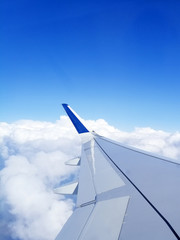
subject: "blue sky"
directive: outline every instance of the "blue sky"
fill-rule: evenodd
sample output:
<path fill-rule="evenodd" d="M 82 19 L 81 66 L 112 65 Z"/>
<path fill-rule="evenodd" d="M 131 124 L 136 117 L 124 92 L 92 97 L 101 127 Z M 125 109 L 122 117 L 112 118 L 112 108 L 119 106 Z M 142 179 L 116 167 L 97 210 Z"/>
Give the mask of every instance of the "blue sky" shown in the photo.
<path fill-rule="evenodd" d="M 180 1 L 131 1 L 127 0 L 121 1 L 73 1 L 45 0 L 41 1 L 19 0 L 2 0 L 0 4 L 0 26 L 1 30 L 0 41 L 0 107 L 1 111 L 0 121 L 12 122 L 21 119 L 28 119 L 48 121 L 56 121 L 64 112 L 60 105 L 63 101 L 69 103 L 84 119 L 94 119 L 103 118 L 111 124 L 123 130 L 130 130 L 137 126 L 149 126 L 156 129 L 162 129 L 168 131 L 180 131 L 180 116 L 179 112 L 180 100 L 180 70 L 179 66 L 180 60 Z"/>

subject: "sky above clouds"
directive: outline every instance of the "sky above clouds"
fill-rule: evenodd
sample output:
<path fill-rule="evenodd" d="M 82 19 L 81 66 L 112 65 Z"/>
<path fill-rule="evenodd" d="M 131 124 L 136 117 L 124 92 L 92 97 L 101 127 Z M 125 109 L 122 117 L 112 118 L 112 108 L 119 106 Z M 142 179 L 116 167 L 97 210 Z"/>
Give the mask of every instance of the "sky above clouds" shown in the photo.
<path fill-rule="evenodd" d="M 73 198 L 67 198 L 53 194 L 53 189 L 69 180 L 75 179 L 78 173 L 78 168 L 66 167 L 64 162 L 80 154 L 80 140 L 72 125 L 64 113 L 61 103 L 68 103 L 79 115 L 83 117 L 88 128 L 94 130 L 101 135 L 108 137 L 126 144 L 180 161 L 180 121 L 179 106 L 180 72 L 179 68 L 180 56 L 180 4 L 178 0 L 172 1 L 154 0 L 150 1 L 136 0 L 95 0 L 80 1 L 64 0 L 34 0 L 1 0 L 0 5 L 0 154 L 0 235 L 2 240 L 53 240 L 65 222 L 72 212 L 74 205 Z"/>
<path fill-rule="evenodd" d="M 175 131 L 180 129 L 179 99 L 180 75 L 179 67 L 180 57 L 180 4 L 178 0 L 172 1 L 157 0 L 153 1 L 134 0 L 106 1 L 97 0 L 79 1 L 39 0 L 35 1 L 11 0 L 2 0 L 0 4 L 0 26 L 1 30 L 0 43 L 1 48 L 0 61 L 0 97 L 1 121 L 13 122 L 22 119 L 30 119 L 44 121 L 56 121 L 63 113 L 59 104 L 66 102 L 75 107 L 79 113 L 86 119 L 93 119 L 104 118 L 111 124 L 126 131 L 138 126 L 149 127 L 169 131 Z"/>

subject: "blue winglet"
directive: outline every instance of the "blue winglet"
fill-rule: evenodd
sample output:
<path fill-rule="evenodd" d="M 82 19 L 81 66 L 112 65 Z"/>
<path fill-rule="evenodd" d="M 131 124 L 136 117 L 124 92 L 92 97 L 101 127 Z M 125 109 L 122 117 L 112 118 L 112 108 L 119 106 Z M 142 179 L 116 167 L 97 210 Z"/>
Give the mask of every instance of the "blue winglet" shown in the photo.
<path fill-rule="evenodd" d="M 73 112 L 68 105 L 69 104 L 62 104 L 62 105 L 64 108 L 66 112 L 73 124 L 79 134 L 89 132 L 87 129 L 81 122 L 78 118 Z"/>

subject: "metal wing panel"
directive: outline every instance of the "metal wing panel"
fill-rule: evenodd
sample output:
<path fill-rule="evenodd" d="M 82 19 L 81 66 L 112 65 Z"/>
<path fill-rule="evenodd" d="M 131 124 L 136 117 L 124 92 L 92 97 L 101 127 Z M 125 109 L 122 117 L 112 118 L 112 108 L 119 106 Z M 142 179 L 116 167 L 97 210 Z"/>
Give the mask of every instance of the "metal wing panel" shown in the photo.
<path fill-rule="evenodd" d="M 55 240 L 78 240 L 85 226 L 87 221 L 93 210 L 94 206 L 93 204 L 92 204 L 85 207 L 75 209 L 75 210 L 71 216 L 65 224 L 62 229 L 58 235 Z"/>
<path fill-rule="evenodd" d="M 87 158 L 85 153 L 83 149 L 82 148 L 81 159 L 81 163 L 79 177 L 79 183 L 77 199 L 77 206 L 79 206 L 83 204 L 91 201 L 96 199 L 95 198 L 96 194 L 94 185 L 92 176 Z"/>
<path fill-rule="evenodd" d="M 123 222 L 127 208 L 129 199 L 129 196 L 124 196 L 126 197 L 112 198 L 107 200 L 99 201 L 95 203 L 91 203 L 88 205 L 76 208 L 72 215 L 66 223 L 63 228 L 59 234 L 56 238 L 56 240 L 93 240 L 91 239 L 100 240 L 100 239 L 107 240 L 118 240 L 120 232 L 123 225 Z"/>
<path fill-rule="evenodd" d="M 81 163 L 80 171 L 79 176 L 78 191 L 76 208 L 73 214 L 67 222 L 58 236 L 56 240 L 70 240 L 88 240 L 92 239 L 117 240 L 119 236 L 121 229 L 123 225 L 123 221 L 129 200 L 129 196 L 117 196 L 112 194 L 109 199 L 105 199 L 103 196 L 97 197 L 101 194 L 113 189 L 116 189 L 124 186 L 124 183 L 120 177 L 107 160 L 105 155 L 101 151 L 101 150 L 95 142 L 93 137 L 91 140 L 85 143 L 82 148 Z M 75 234 L 71 234 L 72 230 Z M 111 178 L 107 178 L 108 175 Z"/>
<path fill-rule="evenodd" d="M 84 151 L 89 164 L 95 188 L 96 194 L 99 194 L 103 192 L 108 191 L 115 188 L 121 187 L 125 184 L 124 183 L 120 177 L 110 164 L 106 156 L 104 155 L 94 139 L 93 139 L 87 143 L 84 148 Z"/>
<path fill-rule="evenodd" d="M 119 168 L 123 173 L 125 177 L 129 179 L 128 184 L 134 185 L 152 204 L 162 215 L 168 222 L 178 235 L 180 235 L 180 230 L 179 226 L 180 218 L 180 210 L 179 206 L 180 192 L 180 165 L 152 156 L 143 152 L 137 151 L 133 149 L 127 148 L 107 139 L 103 138 L 97 138 L 96 140 L 99 145 L 103 150 L 113 164 L 115 168 Z"/>
<path fill-rule="evenodd" d="M 177 240 L 177 239 L 164 222 L 161 218 L 141 195 L 131 186 L 125 185 L 127 186 L 123 189 L 125 194 L 125 192 L 129 193 L 130 197 L 126 214 L 124 221 L 124 222 L 120 235 L 118 239 L 121 240 L 130 240 L 134 239 L 141 240 L 153 240 L 151 239 L 160 240 Z"/>
<path fill-rule="evenodd" d="M 97 202 L 93 211 L 83 231 L 79 240 L 91 240 L 95 239 L 112 240 L 117 240 L 119 236 L 123 222 L 127 207 L 129 199 L 128 195 L 125 197 L 115 198 L 107 200 Z"/>

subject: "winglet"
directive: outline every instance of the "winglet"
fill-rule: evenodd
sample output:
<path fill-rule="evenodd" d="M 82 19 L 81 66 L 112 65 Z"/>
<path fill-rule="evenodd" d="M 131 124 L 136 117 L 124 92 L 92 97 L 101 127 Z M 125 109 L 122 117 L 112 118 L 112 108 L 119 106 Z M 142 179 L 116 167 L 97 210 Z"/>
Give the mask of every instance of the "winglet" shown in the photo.
<path fill-rule="evenodd" d="M 79 134 L 84 133 L 90 132 L 87 129 L 82 123 L 79 119 L 77 114 L 72 110 L 68 104 L 62 104 L 62 105 L 64 108 L 66 112 L 73 124 Z"/>

